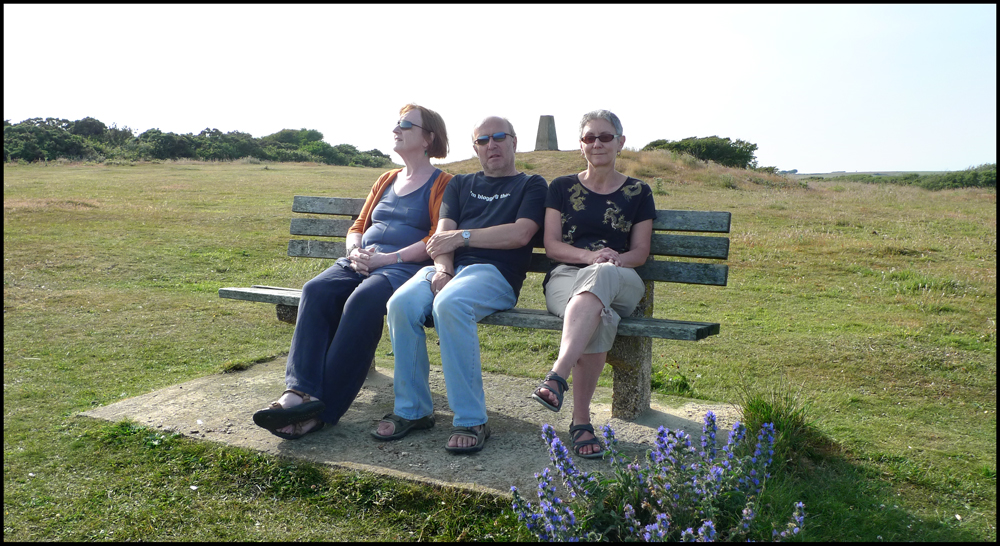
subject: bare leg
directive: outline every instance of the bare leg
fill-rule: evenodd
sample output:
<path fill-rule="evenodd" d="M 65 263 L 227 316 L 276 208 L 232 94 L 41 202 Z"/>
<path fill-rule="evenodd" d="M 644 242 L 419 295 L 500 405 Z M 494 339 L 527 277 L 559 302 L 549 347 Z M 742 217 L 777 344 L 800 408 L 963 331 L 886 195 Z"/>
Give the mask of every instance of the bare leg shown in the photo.
<path fill-rule="evenodd" d="M 606 362 L 607 352 L 602 353 L 586 354 L 580 357 L 573 372 L 573 423 L 577 425 L 590 423 L 590 404 L 600 376 Z M 600 451 L 600 446 L 588 445 L 580 448 L 581 454 L 588 454 Z M 578 439 L 582 441 L 587 440 L 593 437 L 590 433 L 584 432 Z"/>
<path fill-rule="evenodd" d="M 584 356 L 583 352 L 597 328 L 601 319 L 600 315 L 603 305 L 600 299 L 590 292 L 582 292 L 570 299 L 565 312 L 559 355 L 552 369 L 562 378 L 568 378 L 575 364 Z M 548 390 L 539 391 L 540 396 L 547 399 L 554 406 L 557 402 L 555 391 L 558 387 L 554 381 L 547 381 Z"/>

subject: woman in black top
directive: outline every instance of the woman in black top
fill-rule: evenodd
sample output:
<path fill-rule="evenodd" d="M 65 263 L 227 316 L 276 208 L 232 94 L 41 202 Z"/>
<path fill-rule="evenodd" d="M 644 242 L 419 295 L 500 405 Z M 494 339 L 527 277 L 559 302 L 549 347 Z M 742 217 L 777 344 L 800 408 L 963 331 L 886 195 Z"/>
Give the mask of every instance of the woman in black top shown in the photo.
<path fill-rule="evenodd" d="M 548 311 L 564 319 L 559 355 L 551 371 L 533 393 L 533 398 L 551 411 L 560 411 L 570 372 L 574 374 L 573 417 L 570 429 L 575 454 L 585 458 L 598 458 L 604 455 L 590 423 L 590 402 L 616 333 L 620 317 L 630 315 L 644 294 L 643 282 L 632 268 L 644 264 L 649 254 L 655 205 L 651 190 L 644 182 L 615 171 L 615 161 L 625 143 L 620 120 L 606 109 L 585 114 L 581 122 L 581 150 L 588 163 L 586 171 L 554 179 L 547 193 L 544 238 L 546 254 L 556 265 L 546 277 L 543 285 Z"/>

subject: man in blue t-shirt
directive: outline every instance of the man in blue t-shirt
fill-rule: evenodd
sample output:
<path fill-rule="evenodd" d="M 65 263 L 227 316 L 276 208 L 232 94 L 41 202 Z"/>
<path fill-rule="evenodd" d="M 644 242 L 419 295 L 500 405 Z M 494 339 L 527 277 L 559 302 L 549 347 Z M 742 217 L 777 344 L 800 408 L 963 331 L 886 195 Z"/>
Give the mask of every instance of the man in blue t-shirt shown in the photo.
<path fill-rule="evenodd" d="M 388 302 L 387 321 L 395 357 L 394 386 L 395 398 L 394 413 L 386 415 L 372 435 L 381 440 L 400 439 L 412 430 L 432 428 L 434 422 L 424 324 L 431 316 L 440 341 L 442 366 L 454 428 L 446 449 L 454 453 L 479 452 L 490 435 L 483 388 L 477 322 L 492 313 L 514 307 L 530 261 L 533 238 L 543 224 L 547 184 L 543 177 L 518 172 L 515 166 L 516 135 L 508 119 L 490 116 L 474 127 L 473 147 L 484 170 L 473 174 L 455 176 L 444 191 L 437 231 L 427 242 L 427 251 L 436 264 L 423 269 L 395 292 Z"/>

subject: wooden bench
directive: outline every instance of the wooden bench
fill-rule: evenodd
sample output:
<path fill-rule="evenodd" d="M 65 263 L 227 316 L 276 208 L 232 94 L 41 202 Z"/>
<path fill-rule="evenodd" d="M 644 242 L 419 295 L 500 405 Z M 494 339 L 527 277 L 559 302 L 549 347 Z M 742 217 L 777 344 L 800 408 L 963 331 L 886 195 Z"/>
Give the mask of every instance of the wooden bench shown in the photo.
<path fill-rule="evenodd" d="M 696 235 L 692 233 L 730 233 L 730 212 L 657 210 L 649 262 L 635 269 L 645 282 L 645 294 L 632 316 L 621 319 L 616 340 L 607 360 L 613 366 L 613 391 L 612 416 L 630 421 L 651 406 L 652 338 L 696 341 L 720 333 L 719 323 L 684 321 L 652 318 L 655 282 L 726 286 L 729 266 L 717 262 L 728 259 L 729 237 Z M 288 256 L 335 259 L 345 255 L 344 237 L 360 212 L 365 199 L 349 198 L 294 196 L 292 212 L 314 216 L 293 217 L 289 232 L 296 236 L 336 238 L 341 239 L 291 239 L 288 244 Z M 294 324 L 301 290 L 281 287 L 253 286 L 249 288 L 220 288 L 219 297 L 276 304 L 278 319 Z M 486 317 L 479 323 L 537 329 L 562 330 L 562 320 L 544 310 L 516 308 Z M 535 248 L 529 271 L 546 273 L 551 265 L 541 246 Z M 654 257 L 690 258 L 708 260 L 698 262 L 655 259 Z"/>

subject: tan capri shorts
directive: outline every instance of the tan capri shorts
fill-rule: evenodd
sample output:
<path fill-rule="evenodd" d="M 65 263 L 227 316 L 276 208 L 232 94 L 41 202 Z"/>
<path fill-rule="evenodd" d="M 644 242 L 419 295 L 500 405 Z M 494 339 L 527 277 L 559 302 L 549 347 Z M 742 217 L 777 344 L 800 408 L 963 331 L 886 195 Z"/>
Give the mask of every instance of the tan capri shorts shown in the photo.
<path fill-rule="evenodd" d="M 601 313 L 602 319 L 584 351 L 584 355 L 608 352 L 613 344 L 621 317 L 631 315 L 644 293 L 644 285 L 638 274 L 631 268 L 618 267 L 608 263 L 589 265 L 583 268 L 562 264 L 555 266 L 544 289 L 548 312 L 565 319 L 565 310 L 572 297 L 583 292 L 590 292 L 599 298 L 604 307 Z"/>

